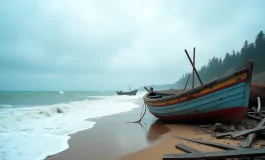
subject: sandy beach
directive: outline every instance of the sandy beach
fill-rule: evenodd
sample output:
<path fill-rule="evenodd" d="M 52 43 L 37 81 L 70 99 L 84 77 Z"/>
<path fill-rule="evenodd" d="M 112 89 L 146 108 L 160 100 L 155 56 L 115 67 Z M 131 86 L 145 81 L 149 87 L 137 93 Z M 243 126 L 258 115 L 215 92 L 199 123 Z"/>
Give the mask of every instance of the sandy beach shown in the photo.
<path fill-rule="evenodd" d="M 147 136 L 147 134 L 149 127 L 156 119 L 147 113 L 146 117 L 143 119 L 147 126 L 142 126 L 138 124 L 134 123 L 128 123 L 139 119 L 139 115 L 141 111 L 141 107 L 132 111 L 113 115 L 104 117 L 97 119 L 88 119 L 97 123 L 93 128 L 73 134 L 72 133 L 71 138 L 69 141 L 69 149 L 56 155 L 47 158 L 47 160 L 71 160 L 75 159 L 80 160 L 89 160 L 87 159 L 96 160 L 108 159 L 111 160 L 120 159 L 122 156 L 145 149 L 146 147 L 150 146 L 156 142 L 162 134 L 168 132 L 167 128 L 162 128 L 162 133 L 154 131 L 154 135 Z M 160 127 L 154 129 L 160 129 Z M 164 132 L 163 129 L 167 129 Z"/>
<path fill-rule="evenodd" d="M 210 134 L 206 134 L 200 131 L 199 125 L 168 124 L 162 122 L 153 117 L 150 113 L 147 113 L 145 118 L 143 120 L 143 125 L 135 123 L 126 123 L 138 120 L 142 107 L 140 107 L 131 111 L 95 119 L 89 119 L 96 122 L 96 124 L 93 128 L 73 134 L 71 135 L 71 139 L 69 141 L 69 149 L 56 155 L 47 158 L 47 160 L 74 160 L 72 159 L 81 160 L 100 160 L 104 159 L 113 160 L 131 160 L 146 159 L 161 160 L 164 154 L 185 153 L 175 148 L 175 145 L 181 143 L 200 151 L 205 152 L 220 151 L 221 149 L 198 144 L 171 137 L 174 135 L 178 135 L 190 138 L 200 138 L 212 142 L 217 142 L 230 145 L 239 146 L 245 139 L 233 140 L 229 138 L 225 139 L 216 139 Z M 261 143 L 265 145 L 265 141 L 258 140 L 254 142 L 254 147 L 259 147 Z"/>

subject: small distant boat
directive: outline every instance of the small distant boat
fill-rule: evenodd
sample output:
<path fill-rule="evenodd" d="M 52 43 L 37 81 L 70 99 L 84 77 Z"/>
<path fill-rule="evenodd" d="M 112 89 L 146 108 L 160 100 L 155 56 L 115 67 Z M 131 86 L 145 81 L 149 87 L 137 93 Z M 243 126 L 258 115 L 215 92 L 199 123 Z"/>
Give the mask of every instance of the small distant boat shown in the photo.
<path fill-rule="evenodd" d="M 129 92 L 116 91 L 118 95 L 136 95 L 138 90 L 139 89 L 131 90 L 129 85 Z"/>
<path fill-rule="evenodd" d="M 241 70 L 234 73 L 230 75 L 213 81 L 198 87 L 185 91 L 176 90 L 160 91 L 150 91 L 145 95 L 143 99 L 149 110 L 154 116 L 162 120 L 176 123 L 181 122 L 215 122 L 234 123 L 238 123 L 245 117 L 249 103 L 250 93 L 251 80 L 252 76 L 253 65 L 252 61 L 248 61 L 247 65 Z"/>

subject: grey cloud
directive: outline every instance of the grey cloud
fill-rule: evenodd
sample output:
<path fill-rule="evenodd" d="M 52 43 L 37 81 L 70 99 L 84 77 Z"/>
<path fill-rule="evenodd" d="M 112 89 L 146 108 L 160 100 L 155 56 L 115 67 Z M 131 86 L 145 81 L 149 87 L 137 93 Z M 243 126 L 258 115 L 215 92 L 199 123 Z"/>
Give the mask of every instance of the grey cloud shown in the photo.
<path fill-rule="evenodd" d="M 58 0 L 36 1 L 30 0 L 24 1 L 0 1 L 0 79 L 4 80 L 0 87 L 0 89 L 7 90 L 11 89 L 36 90 L 107 90 L 125 87 L 130 83 L 136 88 L 145 84 L 154 84 L 173 83 L 185 73 L 192 70 L 184 52 L 184 48 L 191 52 L 193 47 L 197 46 L 197 55 L 196 64 L 198 68 L 207 63 L 209 58 L 214 56 L 221 57 L 233 49 L 239 50 L 245 39 L 252 41 L 257 32 L 264 29 L 265 24 L 263 11 L 264 1 L 221 1 L 198 1 L 194 0 L 188 1 L 133 1 L 84 1 Z"/>

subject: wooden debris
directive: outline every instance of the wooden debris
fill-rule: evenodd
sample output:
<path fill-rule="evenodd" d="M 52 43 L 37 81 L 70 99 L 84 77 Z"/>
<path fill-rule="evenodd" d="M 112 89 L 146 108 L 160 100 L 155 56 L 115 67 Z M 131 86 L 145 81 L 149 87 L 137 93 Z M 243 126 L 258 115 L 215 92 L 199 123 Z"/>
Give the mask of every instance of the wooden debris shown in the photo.
<path fill-rule="evenodd" d="M 260 156 L 262 157 L 256 157 L 252 160 L 265 160 L 265 156 Z"/>
<path fill-rule="evenodd" d="M 246 112 L 249 114 L 254 114 L 261 113 L 265 113 L 265 111 L 261 111 L 259 112 Z"/>
<path fill-rule="evenodd" d="M 200 159 L 211 159 L 228 158 L 234 158 L 247 157 L 264 156 L 265 154 L 265 148 L 260 148 L 262 149 L 249 149 L 235 150 L 225 151 L 206 153 L 202 153 L 204 154 L 198 153 L 180 154 L 166 154 L 163 156 L 163 160 L 181 160 Z"/>
<path fill-rule="evenodd" d="M 176 144 L 175 146 L 176 148 L 188 153 L 201 153 L 199 151 L 189 147 L 185 145 L 180 143 L 181 144 Z"/>
<path fill-rule="evenodd" d="M 235 130 L 235 125 L 233 123 L 231 126 L 230 124 L 230 129 L 231 131 L 235 131 L 236 129 Z"/>
<path fill-rule="evenodd" d="M 241 146 L 241 147 L 246 148 L 250 147 L 252 142 L 253 142 L 256 137 L 257 134 L 255 133 L 253 133 L 249 135 L 248 136 L 246 140 Z M 258 125 L 257 127 L 262 127 L 263 126 L 265 122 L 265 117 Z"/>
<path fill-rule="evenodd" d="M 215 135 L 216 139 L 218 139 L 222 137 L 229 136 L 230 136 L 234 133 L 236 132 L 227 132 L 225 133 L 220 133 Z M 239 132 L 243 132 L 241 131 L 236 131 Z"/>
<path fill-rule="evenodd" d="M 265 116 L 261 113 L 260 112 L 260 108 L 258 108 L 258 110 L 254 107 L 252 107 L 252 110 L 259 116 L 265 118 Z M 259 98 L 259 97 L 258 96 L 258 98 Z M 260 104 L 260 103 L 259 102 L 259 104 Z M 260 106 L 259 105 L 259 107 L 260 107 Z"/>
<path fill-rule="evenodd" d="M 224 125 L 220 123 L 216 123 L 214 128 L 213 131 L 220 132 L 229 132 L 230 131 L 229 127 Z"/>
<path fill-rule="evenodd" d="M 256 132 L 260 130 L 255 131 L 257 130 L 255 129 L 259 129 L 261 127 L 254 127 L 256 128 L 246 130 L 233 132 L 221 133 L 215 135 L 215 136 L 217 139 L 222 137 L 229 136 L 233 136 L 231 135 L 237 136 L 232 138 L 234 138 L 239 137 L 236 135 L 238 135 L 242 136 L 247 134 L 251 134 L 251 132 Z M 265 129 L 260 129 L 263 130 Z"/>
<path fill-rule="evenodd" d="M 244 135 L 253 133 L 258 132 L 264 130 L 265 130 L 265 126 L 263 127 L 257 127 L 253 129 L 249 129 L 244 131 L 234 132 L 231 136 L 232 138 L 236 138 Z"/>
<path fill-rule="evenodd" d="M 238 123 L 237 128 L 239 128 L 239 130 L 245 130 L 245 127 L 241 124 L 239 124 Z"/>
<path fill-rule="evenodd" d="M 200 128 L 209 128 L 210 127 L 209 123 L 208 125 L 200 125 Z"/>
<path fill-rule="evenodd" d="M 247 116 L 253 118 L 253 119 L 262 120 L 262 118 L 258 117 L 253 115 L 247 114 Z"/>
<path fill-rule="evenodd" d="M 203 144 L 210 146 L 216 147 L 224 149 L 233 150 L 238 150 L 242 149 L 242 148 L 235 146 L 228 145 L 212 142 L 208 142 L 200 140 L 192 139 L 179 136 L 178 137 L 177 135 L 172 137 L 176 138 L 181 139 L 189 141 L 198 143 Z"/>

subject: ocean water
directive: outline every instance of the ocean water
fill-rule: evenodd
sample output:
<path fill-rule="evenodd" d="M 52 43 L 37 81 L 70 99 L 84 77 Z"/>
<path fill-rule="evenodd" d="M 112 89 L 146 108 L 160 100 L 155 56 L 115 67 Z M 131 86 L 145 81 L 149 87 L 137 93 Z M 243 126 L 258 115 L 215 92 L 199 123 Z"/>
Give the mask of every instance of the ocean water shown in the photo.
<path fill-rule="evenodd" d="M 70 138 L 69 134 L 72 134 L 87 129 L 91 128 L 96 124 L 91 119 L 128 111 L 129 111 L 140 106 L 134 103 L 145 94 L 143 93 L 139 93 L 135 96 L 119 96 L 111 94 L 104 95 L 98 92 L 64 92 L 61 91 L 57 92 L 0 92 L 0 160 L 42 160 L 51 155 L 53 155 L 63 151 L 69 148 L 68 141 Z"/>

